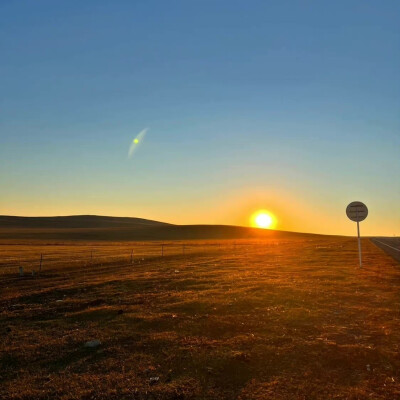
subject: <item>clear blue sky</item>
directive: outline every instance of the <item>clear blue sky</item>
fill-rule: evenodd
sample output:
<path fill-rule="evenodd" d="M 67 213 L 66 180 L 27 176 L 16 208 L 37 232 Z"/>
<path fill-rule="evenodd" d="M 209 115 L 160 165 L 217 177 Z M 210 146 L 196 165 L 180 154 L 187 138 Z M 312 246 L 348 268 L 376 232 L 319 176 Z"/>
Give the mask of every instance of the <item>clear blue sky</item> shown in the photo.
<path fill-rule="evenodd" d="M 345 218 L 344 210 L 348 202 L 360 199 L 370 207 L 370 217 L 363 223 L 367 234 L 400 234 L 400 1 L 226 1 L 222 0 L 142 1 L 2 1 L 0 5 L 0 214 L 30 215 L 101 214 L 145 217 L 180 223 L 208 223 L 247 224 L 249 215 L 257 208 L 267 208 L 278 217 L 278 228 L 302 231 L 352 234 L 355 226 Z M 147 127 L 148 134 L 132 157 L 127 156 L 133 137 Z"/>

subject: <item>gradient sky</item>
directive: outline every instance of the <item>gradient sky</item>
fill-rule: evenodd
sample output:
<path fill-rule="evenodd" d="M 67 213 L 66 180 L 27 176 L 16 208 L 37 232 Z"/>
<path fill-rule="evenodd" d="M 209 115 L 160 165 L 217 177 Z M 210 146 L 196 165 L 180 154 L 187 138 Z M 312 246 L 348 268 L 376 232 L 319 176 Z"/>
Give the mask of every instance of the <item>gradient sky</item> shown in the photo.
<path fill-rule="evenodd" d="M 188 0 L 176 1 L 41 1 L 1 0 L 0 10 L 0 215 L 49 215 L 94 214 L 141 217 L 176 223 L 218 223 L 248 225 L 250 215 L 258 208 L 270 209 L 278 218 L 278 229 L 323 233 L 355 234 L 355 224 L 346 219 L 345 208 L 350 201 L 361 200 L 369 207 L 369 218 L 362 223 L 362 233 L 370 235 L 400 235 L 400 1 L 390 1 L 281 1 Z M 128 153 L 132 140 L 147 127 L 147 135 L 130 159 Z"/>

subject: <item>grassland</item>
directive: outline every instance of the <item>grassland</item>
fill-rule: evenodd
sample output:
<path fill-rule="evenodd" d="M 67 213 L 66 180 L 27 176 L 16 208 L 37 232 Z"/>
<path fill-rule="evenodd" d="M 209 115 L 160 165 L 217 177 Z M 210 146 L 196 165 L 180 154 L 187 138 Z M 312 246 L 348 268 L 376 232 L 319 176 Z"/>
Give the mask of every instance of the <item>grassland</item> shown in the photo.
<path fill-rule="evenodd" d="M 365 269 L 357 269 L 357 244 L 353 238 L 315 237 L 272 238 L 261 240 L 169 242 L 161 258 L 161 243 L 101 242 L 1 241 L 0 248 L 0 399 L 231 399 L 246 400 L 269 399 L 400 399 L 400 274 L 397 263 L 367 239 L 363 241 Z M 38 269 L 40 253 L 45 254 L 41 276 L 32 277 L 29 272 Z M 99 339 L 102 345 L 94 349 L 84 348 L 84 342 Z M 23 265 L 27 276 L 18 277 L 16 268 Z M 129 261 L 133 249 L 134 264 Z"/>

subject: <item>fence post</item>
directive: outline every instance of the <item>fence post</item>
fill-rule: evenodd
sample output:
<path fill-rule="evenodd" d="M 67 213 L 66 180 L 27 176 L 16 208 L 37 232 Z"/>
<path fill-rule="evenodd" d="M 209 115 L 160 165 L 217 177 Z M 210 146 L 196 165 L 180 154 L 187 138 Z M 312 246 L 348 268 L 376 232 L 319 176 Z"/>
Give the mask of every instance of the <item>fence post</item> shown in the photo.
<path fill-rule="evenodd" d="M 164 253 L 164 244 L 162 244 L 161 247 L 161 254 L 163 257 Z"/>

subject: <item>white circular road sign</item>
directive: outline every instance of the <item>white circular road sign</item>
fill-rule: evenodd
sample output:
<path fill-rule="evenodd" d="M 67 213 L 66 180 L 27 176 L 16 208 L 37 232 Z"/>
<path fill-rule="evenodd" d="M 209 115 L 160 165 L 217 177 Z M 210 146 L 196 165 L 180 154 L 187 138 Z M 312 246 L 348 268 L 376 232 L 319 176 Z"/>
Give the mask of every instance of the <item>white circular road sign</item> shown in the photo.
<path fill-rule="evenodd" d="M 346 213 L 349 219 L 355 222 L 359 222 L 365 220 L 368 215 L 368 210 L 367 206 L 363 203 L 359 201 L 354 201 L 348 205 L 346 209 Z"/>

